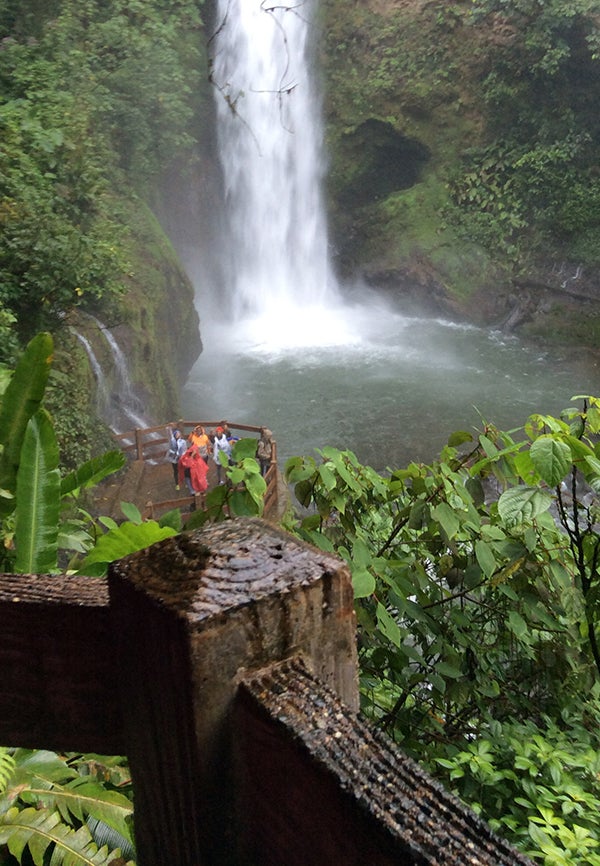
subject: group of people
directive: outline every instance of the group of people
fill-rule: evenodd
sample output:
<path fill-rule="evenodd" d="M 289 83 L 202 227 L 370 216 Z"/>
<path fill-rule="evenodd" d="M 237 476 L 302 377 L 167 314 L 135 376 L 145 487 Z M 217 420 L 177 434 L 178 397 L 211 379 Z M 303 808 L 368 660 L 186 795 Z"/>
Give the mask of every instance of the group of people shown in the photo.
<path fill-rule="evenodd" d="M 207 433 L 203 426 L 197 424 L 187 440 L 174 424 L 168 425 L 167 429 L 170 443 L 166 458 L 173 465 L 173 476 L 176 490 L 180 490 L 182 483 L 186 485 L 191 495 L 204 493 L 208 487 L 208 471 L 209 459 L 211 455 L 216 466 L 217 483 L 222 484 L 223 459 L 219 456 L 223 453 L 225 465 L 231 462 L 232 447 L 237 439 L 233 437 L 227 422 L 223 421 L 215 430 L 211 430 Z M 261 437 L 257 445 L 257 458 L 260 464 L 262 475 L 266 473 L 272 457 L 272 432 L 264 426 L 261 430 Z"/>

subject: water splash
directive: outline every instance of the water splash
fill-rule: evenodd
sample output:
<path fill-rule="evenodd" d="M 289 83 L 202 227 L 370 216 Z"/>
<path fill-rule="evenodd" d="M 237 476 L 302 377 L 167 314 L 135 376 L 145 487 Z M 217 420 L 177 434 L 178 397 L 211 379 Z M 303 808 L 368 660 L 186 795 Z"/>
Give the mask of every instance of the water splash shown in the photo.
<path fill-rule="evenodd" d="M 321 188 L 325 168 L 319 100 L 309 77 L 313 2 L 290 0 L 267 10 L 261 0 L 218 0 L 219 20 L 213 65 L 218 121 L 218 138 L 225 188 L 227 227 L 226 250 L 226 279 L 230 304 L 224 316 L 235 321 L 237 338 L 251 346 L 272 344 L 274 339 L 293 344 L 336 345 L 352 338 L 341 314 L 342 306 L 328 251 L 328 235 Z"/>

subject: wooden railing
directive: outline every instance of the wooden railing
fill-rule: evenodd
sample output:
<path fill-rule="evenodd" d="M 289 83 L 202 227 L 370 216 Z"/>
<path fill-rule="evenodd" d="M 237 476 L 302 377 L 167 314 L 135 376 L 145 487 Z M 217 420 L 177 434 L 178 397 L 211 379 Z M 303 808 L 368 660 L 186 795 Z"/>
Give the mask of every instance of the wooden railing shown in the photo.
<path fill-rule="evenodd" d="M 165 425 L 141 429 L 139 428 L 114 435 L 120 449 L 133 460 L 162 462 L 169 445 L 170 438 Z M 272 446 L 271 462 L 264 477 L 267 487 L 264 498 L 264 517 L 276 513 L 278 505 L 277 443 L 273 438 Z M 143 511 L 143 517 L 153 518 L 168 509 L 198 504 L 193 497 L 179 497 L 171 500 L 150 500 Z M 215 429 L 224 423 L 223 421 L 201 421 L 177 420 L 176 425 L 186 439 L 198 424 L 208 430 Z M 254 425 L 234 424 L 227 422 L 232 433 L 241 438 L 247 433 L 260 437 L 262 428 Z"/>
<path fill-rule="evenodd" d="M 358 716 L 357 663 L 352 585 L 344 563 L 304 544 L 263 521 L 247 519 L 222 523 L 171 538 L 112 564 L 107 581 L 91 578 L 6 575 L 0 578 L 0 671 L 0 742 L 17 746 L 127 754 L 133 777 L 138 866 L 396 866 L 524 866 L 531 862 L 493 834 L 489 827 Z"/>

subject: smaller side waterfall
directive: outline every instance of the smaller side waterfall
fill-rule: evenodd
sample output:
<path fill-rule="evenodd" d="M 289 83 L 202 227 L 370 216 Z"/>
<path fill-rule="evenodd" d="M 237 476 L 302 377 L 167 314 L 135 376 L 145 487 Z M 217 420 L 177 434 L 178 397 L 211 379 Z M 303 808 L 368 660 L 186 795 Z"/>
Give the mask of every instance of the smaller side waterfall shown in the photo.
<path fill-rule="evenodd" d="M 144 428 L 152 425 L 143 414 L 141 402 L 133 388 L 125 355 L 110 330 L 99 322 L 97 323 L 110 348 L 114 362 L 122 411 L 135 427 Z"/>
<path fill-rule="evenodd" d="M 85 336 L 75 329 L 71 329 L 75 336 L 83 346 L 87 354 L 97 385 L 97 409 L 98 413 L 101 417 L 105 418 L 108 409 L 109 401 L 109 396 L 107 382 L 100 364 L 90 342 Z"/>
<path fill-rule="evenodd" d="M 76 329 L 72 329 L 74 334 L 86 351 L 97 383 L 97 413 L 114 432 L 121 432 L 126 429 L 152 427 L 152 422 L 144 415 L 140 400 L 136 394 L 132 384 L 125 355 L 110 330 L 93 316 L 88 316 L 89 321 L 93 324 L 95 333 L 101 334 L 106 345 L 111 362 L 110 369 L 103 367 L 98 358 L 99 344 L 94 348 L 93 341 Z"/>

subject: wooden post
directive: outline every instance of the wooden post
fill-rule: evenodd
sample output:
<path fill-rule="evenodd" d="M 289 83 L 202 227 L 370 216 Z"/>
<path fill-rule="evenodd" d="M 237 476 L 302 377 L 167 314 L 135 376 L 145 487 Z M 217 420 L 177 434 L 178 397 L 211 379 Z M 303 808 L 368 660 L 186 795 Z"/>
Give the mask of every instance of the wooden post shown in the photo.
<path fill-rule="evenodd" d="M 29 575 L 0 575 L 0 669 L 3 673 L 0 691 L 0 743 L 9 746 L 95 752 L 106 754 L 125 754 L 126 745 L 122 735 L 121 711 L 116 686 L 118 665 L 115 659 L 106 581 L 96 578 Z"/>
<path fill-rule="evenodd" d="M 122 661 L 119 678 L 124 716 L 124 732 L 136 792 L 135 821 L 139 866 L 222 864 L 235 861 L 229 715 L 240 678 L 275 662 L 300 655 L 313 673 L 332 687 L 352 709 L 358 706 L 353 596 L 349 573 L 340 561 L 299 542 L 262 521 L 249 519 L 222 523 L 191 534 L 176 536 L 112 565 L 108 580 L 117 638 L 117 655 Z"/>
<path fill-rule="evenodd" d="M 0 666 L 4 682 L 0 694 L 0 742 L 16 746 L 126 754 L 130 759 L 135 791 L 135 830 L 138 866 L 330 866 L 398 866 L 531 866 L 530 861 L 493 835 L 487 826 L 357 716 L 355 625 L 351 582 L 344 564 L 258 519 L 228 521 L 169 539 L 112 565 L 108 581 L 90 578 L 0 575 Z"/>
<path fill-rule="evenodd" d="M 144 457 L 143 436 L 144 431 L 138 428 L 135 429 L 136 451 L 138 460 L 143 461 Z"/>

